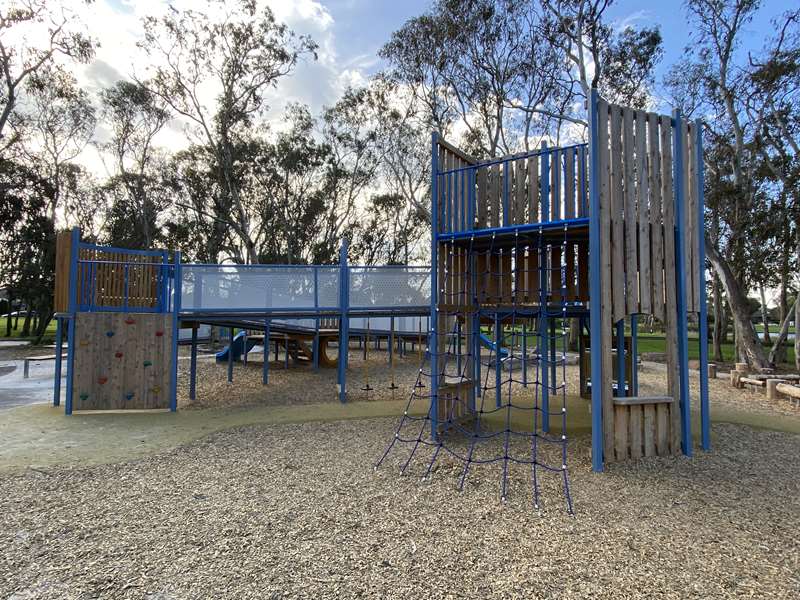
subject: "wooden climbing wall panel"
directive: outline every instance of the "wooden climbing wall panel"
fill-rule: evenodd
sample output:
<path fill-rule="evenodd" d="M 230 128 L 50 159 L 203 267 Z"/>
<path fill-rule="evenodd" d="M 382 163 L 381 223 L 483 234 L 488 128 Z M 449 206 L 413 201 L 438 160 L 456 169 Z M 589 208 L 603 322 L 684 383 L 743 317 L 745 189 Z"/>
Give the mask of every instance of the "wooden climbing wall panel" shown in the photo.
<path fill-rule="evenodd" d="M 169 409 L 172 337 L 172 315 L 159 313 L 76 313 L 73 394 L 73 410 Z"/>

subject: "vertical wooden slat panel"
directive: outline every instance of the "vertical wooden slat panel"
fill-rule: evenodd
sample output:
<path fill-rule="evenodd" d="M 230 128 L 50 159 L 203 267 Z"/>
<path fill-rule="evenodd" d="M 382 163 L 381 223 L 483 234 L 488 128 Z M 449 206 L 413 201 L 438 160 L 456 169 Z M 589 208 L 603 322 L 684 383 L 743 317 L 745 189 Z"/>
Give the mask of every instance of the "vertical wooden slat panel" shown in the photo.
<path fill-rule="evenodd" d="M 491 166 L 489 183 L 490 195 L 490 227 L 497 227 L 501 224 L 500 217 L 500 207 L 501 199 L 500 195 L 501 185 L 500 169 L 498 164 L 496 164 Z"/>
<path fill-rule="evenodd" d="M 588 216 L 588 181 L 586 164 L 587 151 L 585 145 L 578 148 L 578 207 L 578 217 L 584 217 Z"/>
<path fill-rule="evenodd" d="M 609 106 L 602 98 L 598 103 L 598 145 L 600 173 L 599 198 L 600 240 L 600 264 L 601 314 L 597 324 L 602 328 L 601 337 L 602 343 L 600 348 L 591 348 L 593 359 L 601 361 L 602 380 L 592 384 L 601 386 L 602 409 L 604 426 L 603 436 L 604 442 L 604 452 L 607 457 L 614 457 L 614 442 L 612 386 L 612 327 L 613 309 L 611 287 L 612 272 L 611 267 L 611 212 L 612 208 L 611 171 L 611 160 L 609 150 Z"/>
<path fill-rule="evenodd" d="M 576 186 L 575 173 L 575 148 L 570 148 L 565 151 L 564 201 L 564 219 L 571 219 L 576 216 L 575 199 L 575 190 Z"/>
<path fill-rule="evenodd" d="M 677 319 L 675 231 L 674 195 L 672 173 L 672 129 L 670 117 L 662 117 L 660 130 L 661 140 L 661 162 L 662 192 L 664 226 L 665 284 L 666 303 L 665 310 L 665 328 L 668 370 L 668 393 L 675 400 L 670 406 L 670 452 L 677 453 L 680 447 L 680 421 L 678 372 Z"/>
<path fill-rule="evenodd" d="M 539 177 L 539 158 L 537 154 L 529 158 L 528 163 L 528 190 L 529 208 L 528 223 L 536 223 L 540 222 L 539 208 L 540 200 Z"/>
<path fill-rule="evenodd" d="M 630 453 L 630 457 L 633 459 L 641 458 L 643 454 L 642 431 L 642 405 L 633 405 L 629 407 L 629 417 L 630 433 L 629 437 Z"/>
<path fill-rule="evenodd" d="M 614 406 L 614 423 L 615 445 L 615 457 L 617 461 L 623 461 L 629 458 L 629 438 L 628 434 L 629 428 L 629 408 L 626 406 Z"/>
<path fill-rule="evenodd" d="M 635 152 L 633 122 L 633 111 L 626 107 L 623 111 L 623 166 L 624 172 L 623 205 L 625 236 L 624 252 L 625 256 L 625 277 L 626 283 L 625 292 L 626 315 L 631 315 L 639 312 L 638 296 L 637 239 L 638 220 L 636 212 L 636 202 L 634 180 Z"/>
<path fill-rule="evenodd" d="M 614 324 L 625 317 L 624 256 L 623 188 L 623 180 L 624 176 L 622 160 L 623 156 L 622 139 L 622 115 L 619 107 L 612 106 L 610 115 L 611 127 L 611 191 L 610 204 L 612 264 L 611 268 L 613 319 Z"/>
<path fill-rule="evenodd" d="M 664 233 L 662 221 L 662 191 L 659 118 L 656 114 L 650 112 L 647 116 L 648 122 L 648 148 L 649 170 L 648 174 L 650 194 L 650 225 L 652 244 L 651 278 L 652 282 L 652 306 L 653 316 L 663 323 L 665 306 L 663 269 L 664 261 Z"/>
<path fill-rule="evenodd" d="M 643 407 L 643 429 L 644 455 L 648 457 L 656 456 L 656 407 L 652 404 L 648 404 Z"/>
<path fill-rule="evenodd" d="M 692 268 L 694 248 L 692 242 L 694 237 L 693 228 L 694 220 L 692 208 L 690 167 L 691 163 L 689 145 L 688 123 L 684 119 L 679 133 L 683 154 L 683 163 L 682 184 L 684 203 L 683 219 L 684 237 L 684 267 L 686 302 L 686 312 L 693 312 L 694 284 L 695 279 L 692 275 Z"/>
<path fill-rule="evenodd" d="M 487 188 L 487 167 L 482 167 L 477 169 L 477 228 L 486 228 L 487 224 L 487 209 L 488 205 Z"/>
<path fill-rule="evenodd" d="M 518 159 L 515 163 L 515 203 L 514 224 L 522 224 L 527 223 L 525 211 L 527 201 L 526 172 L 526 162 L 524 158 Z"/>
<path fill-rule="evenodd" d="M 561 168 L 562 164 L 561 157 L 561 152 L 557 149 L 550 150 L 550 175 L 551 179 L 550 188 L 550 220 L 559 220 L 561 213 Z"/>
<path fill-rule="evenodd" d="M 649 179 L 647 171 L 646 130 L 645 112 L 637 111 L 636 116 L 636 176 L 637 180 L 636 193 L 638 220 L 638 251 L 640 311 L 647 314 L 652 314 L 652 292 L 650 246 L 651 237 L 649 208 L 648 204 L 649 194 Z"/>

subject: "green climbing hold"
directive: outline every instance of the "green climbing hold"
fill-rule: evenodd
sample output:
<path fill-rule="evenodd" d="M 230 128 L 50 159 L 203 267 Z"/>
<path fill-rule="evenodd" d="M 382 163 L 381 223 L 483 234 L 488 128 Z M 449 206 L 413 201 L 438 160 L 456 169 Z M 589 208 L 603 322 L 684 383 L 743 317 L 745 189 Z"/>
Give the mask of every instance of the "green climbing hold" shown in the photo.
<path fill-rule="evenodd" d="M 143 364 L 145 368 L 146 367 L 152 366 L 152 362 L 148 360 L 145 360 Z"/>
<path fill-rule="evenodd" d="M 89 394 L 84 392 L 79 395 L 80 400 L 84 401 L 88 399 L 89 395 L 87 395 Z"/>

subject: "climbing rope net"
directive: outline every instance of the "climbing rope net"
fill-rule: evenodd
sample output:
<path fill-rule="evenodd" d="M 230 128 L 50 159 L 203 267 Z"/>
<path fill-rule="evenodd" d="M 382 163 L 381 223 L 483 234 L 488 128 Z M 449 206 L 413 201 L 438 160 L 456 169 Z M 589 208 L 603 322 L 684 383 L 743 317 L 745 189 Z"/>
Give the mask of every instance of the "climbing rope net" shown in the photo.
<path fill-rule="evenodd" d="M 520 468 L 529 470 L 534 509 L 543 509 L 543 491 L 560 487 L 569 513 L 573 511 L 567 467 L 566 355 L 568 346 L 567 289 L 568 268 L 565 257 L 576 250 L 565 229 L 563 238 L 515 238 L 513 246 L 495 247 L 494 239 L 486 246 L 443 244 L 440 248 L 440 262 L 438 331 L 430 331 L 429 343 L 417 380 L 391 442 L 377 463 L 377 469 L 396 453 L 401 474 L 409 472 L 416 460 L 423 463 L 423 479 L 428 479 L 448 455 L 447 465 L 458 477 L 458 489 L 462 491 L 473 470 L 491 465 L 500 465 L 500 497 L 504 503 L 512 489 L 527 477 L 514 477 L 512 472 Z M 439 393 L 433 398 L 432 365 L 436 365 Z"/>

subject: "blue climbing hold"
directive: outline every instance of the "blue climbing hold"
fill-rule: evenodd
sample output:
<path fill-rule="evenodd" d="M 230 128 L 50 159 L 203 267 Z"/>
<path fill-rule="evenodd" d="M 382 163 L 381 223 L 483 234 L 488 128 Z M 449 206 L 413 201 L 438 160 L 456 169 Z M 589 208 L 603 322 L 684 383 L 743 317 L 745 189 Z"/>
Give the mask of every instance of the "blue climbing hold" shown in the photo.
<path fill-rule="evenodd" d="M 115 334 L 115 332 L 113 331 L 107 331 L 106 334 L 106 336 L 110 338 L 114 336 Z"/>
<path fill-rule="evenodd" d="M 129 401 L 130 400 L 134 397 L 134 393 L 130 392 L 125 394 L 125 399 Z"/>

